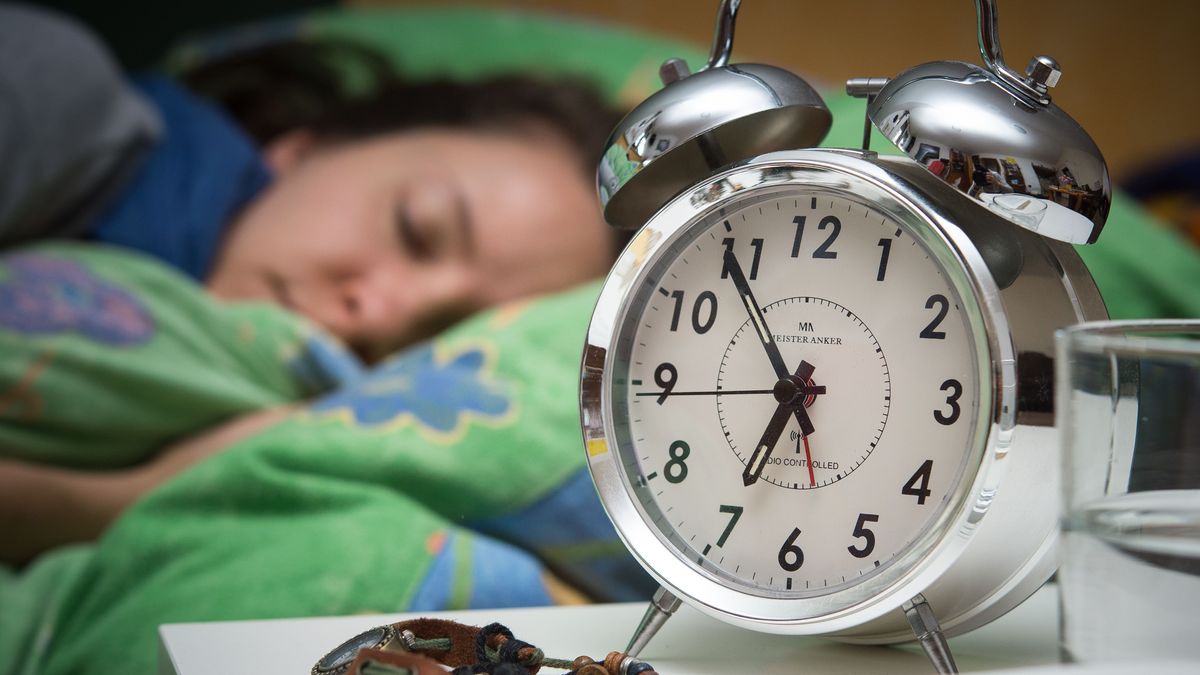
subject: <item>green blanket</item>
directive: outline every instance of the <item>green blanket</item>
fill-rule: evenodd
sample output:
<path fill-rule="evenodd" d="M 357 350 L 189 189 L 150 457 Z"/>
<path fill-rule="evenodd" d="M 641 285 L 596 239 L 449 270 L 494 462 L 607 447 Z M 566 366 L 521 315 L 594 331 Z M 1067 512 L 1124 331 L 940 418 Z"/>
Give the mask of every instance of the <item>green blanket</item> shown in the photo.
<path fill-rule="evenodd" d="M 576 381 L 580 343 L 596 290 L 592 285 L 551 298 L 498 308 L 394 357 L 363 375 L 348 357 L 299 319 L 272 308 L 220 304 L 181 276 L 135 254 L 84 245 L 54 245 L 0 257 L 0 299 L 0 322 L 5 382 L 22 389 L 25 405 L 0 409 L 0 447 L 28 458 L 85 466 L 123 466 L 181 434 L 249 409 L 299 399 L 316 380 L 338 385 L 305 409 L 177 476 L 129 509 L 95 546 L 51 552 L 21 572 L 0 571 L 0 673 L 108 672 L 118 662 L 134 673 L 152 671 L 154 628 L 163 622 L 550 604 L 547 571 L 597 599 L 646 598 L 651 585 L 624 552 L 595 499 L 579 447 Z M 40 436 L 38 444 L 13 445 Z"/>
<path fill-rule="evenodd" d="M 215 304 L 200 287 L 182 282 L 173 271 L 112 248 L 66 243 L 6 255 L 0 277 L 0 414 L 0 446 L 8 456 L 82 468 L 113 468 L 141 462 L 165 443 L 234 415 L 293 401 L 315 392 L 323 383 L 310 375 L 309 355 L 342 348 L 287 312 L 266 304 L 227 306 Z"/>

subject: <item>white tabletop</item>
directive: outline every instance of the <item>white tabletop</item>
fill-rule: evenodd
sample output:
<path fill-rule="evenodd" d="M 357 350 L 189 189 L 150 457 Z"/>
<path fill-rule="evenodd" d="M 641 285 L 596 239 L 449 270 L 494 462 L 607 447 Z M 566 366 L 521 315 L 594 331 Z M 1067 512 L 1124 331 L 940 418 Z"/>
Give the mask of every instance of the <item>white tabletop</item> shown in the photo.
<path fill-rule="evenodd" d="M 422 616 L 450 619 L 481 626 L 497 621 L 509 627 L 517 637 L 541 648 L 549 656 L 572 659 L 584 654 L 597 658 L 624 647 L 646 608 L 643 603 L 477 610 L 452 612 L 178 624 L 160 626 L 160 672 L 169 675 L 253 675 L 305 673 L 326 652 L 359 632 L 379 625 Z M 822 638 L 769 635 L 745 631 L 719 622 L 684 605 L 640 655 L 664 675 L 698 675 L 824 673 L 833 675 L 881 673 L 929 675 L 931 666 L 917 646 L 870 647 L 846 645 Z M 1057 604 L 1054 586 L 1047 586 L 1006 616 L 970 634 L 950 639 L 958 667 L 964 672 L 1049 666 L 1057 671 Z"/>

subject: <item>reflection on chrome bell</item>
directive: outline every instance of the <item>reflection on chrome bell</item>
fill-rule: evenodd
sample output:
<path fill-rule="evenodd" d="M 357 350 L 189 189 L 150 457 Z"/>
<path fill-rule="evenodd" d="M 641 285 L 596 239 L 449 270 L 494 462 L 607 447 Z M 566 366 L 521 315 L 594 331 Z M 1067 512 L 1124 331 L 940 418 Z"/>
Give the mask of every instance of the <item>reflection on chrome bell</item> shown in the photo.
<path fill-rule="evenodd" d="M 1023 77 L 1006 66 L 998 39 L 994 0 L 976 0 L 980 49 L 986 68 L 959 62 L 933 62 L 914 67 L 872 91 L 860 91 L 865 80 L 852 80 L 847 87 L 872 97 L 867 109 L 871 121 L 894 145 L 950 185 L 1006 219 L 1048 237 L 1076 244 L 1093 243 L 1099 235 L 1110 209 L 1111 189 L 1107 166 L 1096 144 L 1077 122 L 1049 100 L 1048 89 L 1057 83 L 1062 71 L 1051 57 L 1034 57 Z"/>
<path fill-rule="evenodd" d="M 692 75 L 682 61 L 674 58 L 664 63 L 660 72 L 665 86 L 629 113 L 611 134 L 598 173 L 598 188 L 606 220 L 615 227 L 638 228 L 675 194 L 726 164 L 767 152 L 816 146 L 824 137 L 831 125 L 831 116 L 819 94 L 801 78 L 785 70 L 764 64 L 729 64 L 734 24 L 740 0 L 724 0 L 721 4 L 711 54 L 704 68 Z"/>

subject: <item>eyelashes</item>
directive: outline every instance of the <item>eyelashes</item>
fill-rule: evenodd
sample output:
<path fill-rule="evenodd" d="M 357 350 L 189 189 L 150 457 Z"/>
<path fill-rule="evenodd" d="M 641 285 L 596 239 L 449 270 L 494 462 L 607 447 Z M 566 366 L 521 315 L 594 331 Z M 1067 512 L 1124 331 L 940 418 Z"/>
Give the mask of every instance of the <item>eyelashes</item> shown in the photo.
<path fill-rule="evenodd" d="M 414 260 L 427 261 L 456 258 L 470 254 L 472 241 L 471 226 L 461 192 L 449 186 L 437 185 L 408 190 L 394 205 L 394 228 L 403 253 Z"/>
<path fill-rule="evenodd" d="M 406 208 L 402 206 L 396 210 L 395 219 L 395 229 L 402 246 L 409 255 L 419 259 L 427 259 L 433 256 L 434 250 L 428 234 L 424 232 L 416 224 Z"/>

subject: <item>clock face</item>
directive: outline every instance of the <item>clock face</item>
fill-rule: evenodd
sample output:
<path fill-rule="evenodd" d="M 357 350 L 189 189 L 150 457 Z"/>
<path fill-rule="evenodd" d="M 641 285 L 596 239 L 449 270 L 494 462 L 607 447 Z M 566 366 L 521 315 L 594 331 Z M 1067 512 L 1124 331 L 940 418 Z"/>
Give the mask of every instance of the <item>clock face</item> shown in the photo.
<path fill-rule="evenodd" d="M 909 227 L 848 192 L 794 186 L 758 190 L 704 216 L 660 250 L 630 294 L 616 336 L 610 386 L 614 446 L 637 509 L 661 542 L 692 569 L 751 595 L 801 598 L 834 593 L 885 572 L 923 542 L 969 477 L 981 407 L 977 342 L 961 298 L 941 261 Z"/>

